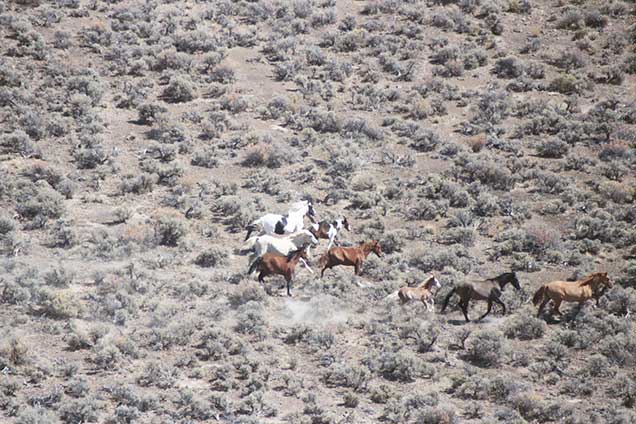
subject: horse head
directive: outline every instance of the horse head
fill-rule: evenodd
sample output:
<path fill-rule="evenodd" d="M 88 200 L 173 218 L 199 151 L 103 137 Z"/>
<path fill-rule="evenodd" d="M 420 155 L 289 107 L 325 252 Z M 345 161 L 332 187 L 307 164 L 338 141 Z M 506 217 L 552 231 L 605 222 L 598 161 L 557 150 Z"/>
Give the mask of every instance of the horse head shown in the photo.
<path fill-rule="evenodd" d="M 384 254 L 378 241 L 377 240 L 373 240 L 367 243 L 371 244 L 370 245 L 370 251 L 376 254 L 376 256 L 381 257 L 384 255 Z"/>
<path fill-rule="evenodd" d="M 306 245 L 310 244 L 314 246 L 318 245 L 318 240 L 311 231 L 304 229 L 302 229 L 294 239 L 299 240 L 300 244 L 302 244 Z"/>
<path fill-rule="evenodd" d="M 341 222 L 343 227 L 348 231 L 351 231 L 350 225 L 346 217 L 343 217 Z"/>
<path fill-rule="evenodd" d="M 289 208 L 289 213 L 301 213 L 302 216 L 308 216 L 313 223 L 316 215 L 311 199 L 306 199 L 295 203 L 291 205 L 290 210 Z"/>
<path fill-rule="evenodd" d="M 588 278 L 588 283 L 592 285 L 601 285 L 608 289 L 612 288 L 613 287 L 613 283 L 609 278 L 607 272 L 603 273 L 596 273 L 592 275 Z"/>
<path fill-rule="evenodd" d="M 430 290 L 434 288 L 437 289 L 441 288 L 441 284 L 437 278 L 433 275 L 431 274 L 424 284 L 424 287 Z"/>

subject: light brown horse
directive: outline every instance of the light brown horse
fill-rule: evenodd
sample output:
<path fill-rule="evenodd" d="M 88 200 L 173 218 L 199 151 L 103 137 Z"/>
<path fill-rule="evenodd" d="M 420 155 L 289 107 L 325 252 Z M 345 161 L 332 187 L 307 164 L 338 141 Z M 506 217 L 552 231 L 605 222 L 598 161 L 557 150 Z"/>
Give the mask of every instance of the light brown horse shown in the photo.
<path fill-rule="evenodd" d="M 577 302 L 581 305 L 590 299 L 594 298 L 598 307 L 599 299 L 609 288 L 613 287 L 613 282 L 608 278 L 607 273 L 594 273 L 580 280 L 574 281 L 554 281 L 540 287 L 534 295 L 532 300 L 534 305 L 539 305 L 537 316 L 541 316 L 544 308 L 551 299 L 554 305 L 550 314 L 557 314 L 561 315 L 559 308 L 563 301 L 570 302 Z"/>
<path fill-rule="evenodd" d="M 441 283 L 437 280 L 435 276 L 431 275 L 428 279 L 423 282 L 419 287 L 403 287 L 399 289 L 398 296 L 402 305 L 412 300 L 420 300 L 426 307 L 427 311 L 433 310 L 434 304 L 434 295 L 441 286 Z"/>
<path fill-rule="evenodd" d="M 459 285 L 452 290 L 445 299 L 441 312 L 445 311 L 451 297 L 456 293 L 460 298 L 459 305 L 467 322 L 471 322 L 468 316 L 468 307 L 470 300 L 488 301 L 488 306 L 486 313 L 479 318 L 480 321 L 491 312 L 493 303 L 497 303 L 502 307 L 504 316 L 506 312 L 506 306 L 500 299 L 503 289 L 508 283 L 512 284 L 515 289 L 521 290 L 519 280 L 514 272 L 509 272 L 487 280 L 470 282 Z"/>
<path fill-rule="evenodd" d="M 380 245 L 377 240 L 372 240 L 361 243 L 358 247 L 334 247 L 328 250 L 321 258 L 319 264 L 323 267 L 321 273 L 321 278 L 324 274 L 325 270 L 340 265 L 355 267 L 354 271 L 355 275 L 359 275 L 362 263 L 371 252 L 375 253 L 380 258 L 383 254 Z"/>
<path fill-rule="evenodd" d="M 283 275 L 287 284 L 287 295 L 291 297 L 291 291 L 290 291 L 292 279 L 294 275 L 295 269 L 300 259 L 309 260 L 306 254 L 306 248 L 302 248 L 291 252 L 286 256 L 282 256 L 272 253 L 266 253 L 262 256 L 256 259 L 250 267 L 248 271 L 248 275 L 255 271 L 254 270 L 259 269 L 260 273 L 258 277 L 258 282 L 264 285 L 264 277 L 271 275 Z"/>

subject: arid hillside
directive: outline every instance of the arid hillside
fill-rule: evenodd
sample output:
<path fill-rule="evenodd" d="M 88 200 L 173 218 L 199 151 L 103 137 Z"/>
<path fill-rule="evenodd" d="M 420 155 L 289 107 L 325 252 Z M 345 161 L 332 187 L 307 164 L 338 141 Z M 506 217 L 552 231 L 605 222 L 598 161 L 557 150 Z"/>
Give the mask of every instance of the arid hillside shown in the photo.
<path fill-rule="evenodd" d="M 21 424 L 80 423 L 460 423 L 636 423 L 636 5 L 634 1 L 454 0 L 0 0 L 0 327 L 0 422 Z M 319 276 L 325 240 L 309 255 L 313 273 L 299 265 L 288 298 L 282 276 L 269 277 L 264 288 L 247 272 L 248 256 L 239 254 L 248 224 L 265 213 L 284 213 L 300 199 L 311 199 L 319 221 L 346 217 L 352 228 L 337 235 L 344 247 L 378 239 L 384 256 L 369 255 L 357 277 L 351 267 L 336 267 Z M 614 285 L 595 302 L 562 304 L 563 316 L 552 315 L 550 304 L 539 318 L 531 299 L 538 288 L 553 280 L 579 280 L 594 272 L 607 272 Z M 498 306 L 481 322 L 487 303 L 471 301 L 467 324 L 454 296 L 444 314 L 440 307 L 453 287 L 515 271 L 522 289 L 500 289 L 507 314 Z M 423 282 L 431 273 L 441 282 L 433 312 L 417 301 L 400 306 L 397 289 Z"/>

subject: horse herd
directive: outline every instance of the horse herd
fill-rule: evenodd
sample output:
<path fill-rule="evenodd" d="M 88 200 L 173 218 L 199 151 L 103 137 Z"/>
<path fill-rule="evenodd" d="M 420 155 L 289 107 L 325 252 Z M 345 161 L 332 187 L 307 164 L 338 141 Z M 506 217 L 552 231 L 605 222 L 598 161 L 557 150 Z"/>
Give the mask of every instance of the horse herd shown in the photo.
<path fill-rule="evenodd" d="M 322 278 L 327 269 L 342 265 L 354 267 L 354 274 L 359 276 L 362 263 L 371 252 L 380 257 L 384 256 L 378 240 L 366 241 L 354 247 L 340 247 L 335 239 L 341 229 L 352 230 L 345 216 L 333 221 L 315 222 L 315 212 L 311 201 L 303 200 L 292 205 L 287 215 L 267 214 L 247 225 L 247 236 L 239 253 L 244 254 L 251 253 L 248 268 L 248 275 L 259 270 L 258 281 L 264 285 L 264 278 L 271 275 L 282 275 L 286 281 L 287 295 L 291 297 L 291 286 L 296 266 L 301 263 L 313 273 L 308 264 L 310 247 L 317 246 L 319 238 L 329 240 L 326 252 L 318 260 Z M 559 309 L 562 302 L 577 302 L 581 305 L 593 298 L 598 306 L 600 297 L 614 285 L 606 273 L 594 273 L 575 281 L 553 281 L 542 286 L 537 290 L 532 299 L 533 304 L 538 307 L 537 317 L 541 316 L 546 305 L 552 300 L 553 305 L 551 314 L 561 314 Z M 468 309 L 471 300 L 487 302 L 487 310 L 478 320 L 485 318 L 497 303 L 506 314 L 506 306 L 500 298 L 506 285 L 511 284 L 517 291 L 522 291 L 519 280 L 514 272 L 507 272 L 496 277 L 483 280 L 477 280 L 456 285 L 445 297 L 441 310 L 442 314 L 455 294 L 460 298 L 458 304 L 467 323 L 469 322 Z M 398 290 L 397 297 L 402 305 L 414 300 L 420 300 L 426 307 L 427 311 L 433 311 L 435 295 L 442 285 L 434 275 L 430 275 L 423 283 L 416 287 L 403 287 Z M 304 225 L 304 217 L 309 217 L 311 223 L 307 229 Z M 251 233 L 260 228 L 259 234 L 253 237 Z"/>

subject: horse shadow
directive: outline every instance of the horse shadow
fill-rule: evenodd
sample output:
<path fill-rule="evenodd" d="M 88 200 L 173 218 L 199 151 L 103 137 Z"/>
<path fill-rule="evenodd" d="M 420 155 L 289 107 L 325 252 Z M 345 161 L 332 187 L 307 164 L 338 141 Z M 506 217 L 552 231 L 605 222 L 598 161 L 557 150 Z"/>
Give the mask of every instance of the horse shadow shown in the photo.
<path fill-rule="evenodd" d="M 446 322 L 449 324 L 453 326 L 461 326 L 466 324 L 470 324 L 471 323 L 467 323 L 464 319 L 450 319 Z"/>

